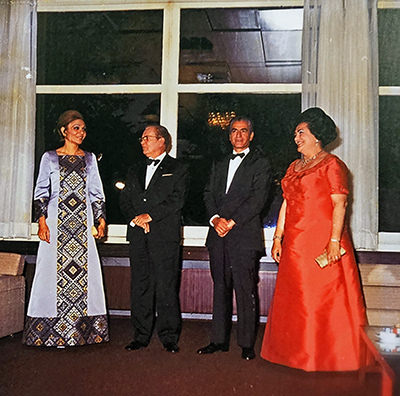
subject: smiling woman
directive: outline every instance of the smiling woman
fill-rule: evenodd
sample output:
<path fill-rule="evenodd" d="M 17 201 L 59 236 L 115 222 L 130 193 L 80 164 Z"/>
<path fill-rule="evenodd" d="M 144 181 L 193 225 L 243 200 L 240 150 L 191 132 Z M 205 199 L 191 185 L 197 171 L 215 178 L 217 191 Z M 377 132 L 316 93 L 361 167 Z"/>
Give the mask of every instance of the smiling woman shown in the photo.
<path fill-rule="evenodd" d="M 272 362 L 309 371 L 344 371 L 360 369 L 359 348 L 359 327 L 366 324 L 366 316 L 356 261 L 350 236 L 345 223 L 348 188 L 348 168 L 338 157 L 323 150 L 336 134 L 336 128 L 332 119 L 319 108 L 309 108 L 297 118 L 294 139 L 303 158 L 293 161 L 282 180 L 283 200 L 274 237 L 271 253 L 274 260 L 279 263 L 279 268 L 274 296 L 267 323 L 261 354 L 263 358 Z M 326 252 L 329 265 L 322 269 L 315 261 L 316 257 Z M 341 246 L 346 251 L 345 255 L 340 254 Z"/>
<path fill-rule="evenodd" d="M 77 119 L 64 126 L 59 129 L 61 135 L 64 139 L 64 146 L 56 150 L 58 155 L 66 155 L 70 154 L 75 155 L 83 155 L 83 150 L 79 149 L 79 147 L 82 143 L 86 136 L 86 127 L 85 122 L 81 119 Z M 69 151 L 73 150 L 77 147 L 77 152 L 70 153 Z"/>

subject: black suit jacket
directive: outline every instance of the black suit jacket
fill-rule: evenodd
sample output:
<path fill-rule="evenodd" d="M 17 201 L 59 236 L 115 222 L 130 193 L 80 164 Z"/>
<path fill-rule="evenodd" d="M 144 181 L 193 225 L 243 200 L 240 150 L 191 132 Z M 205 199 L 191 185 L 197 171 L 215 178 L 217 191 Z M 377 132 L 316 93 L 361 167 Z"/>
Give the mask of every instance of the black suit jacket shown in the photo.
<path fill-rule="evenodd" d="M 223 238 L 219 237 L 213 227 L 209 228 L 206 244 L 209 248 L 218 248 L 222 249 L 224 240 L 232 248 L 249 249 L 264 252 L 264 246 L 260 214 L 266 202 L 270 185 L 271 170 L 268 161 L 258 149 L 250 149 L 237 170 L 227 193 L 225 193 L 229 162 L 229 156 L 214 164 L 211 173 L 209 181 L 204 192 L 204 199 L 209 220 L 215 214 L 227 219 L 233 219 L 236 223 L 232 230 Z"/>
<path fill-rule="evenodd" d="M 184 203 L 187 187 L 187 167 L 177 160 L 171 157 L 167 154 L 159 165 L 152 178 L 147 189 L 145 189 L 145 185 L 146 165 L 144 161 L 135 167 L 130 169 L 127 176 L 124 189 L 122 190 L 120 198 L 120 206 L 128 224 L 127 231 L 127 239 L 133 243 L 137 240 L 145 237 L 143 228 L 137 226 L 133 227 L 129 225 L 130 221 L 136 216 L 147 212 L 153 220 L 149 223 L 151 232 L 146 235 L 149 241 L 160 242 L 179 242 L 181 237 L 180 226 L 181 228 L 181 211 Z"/>

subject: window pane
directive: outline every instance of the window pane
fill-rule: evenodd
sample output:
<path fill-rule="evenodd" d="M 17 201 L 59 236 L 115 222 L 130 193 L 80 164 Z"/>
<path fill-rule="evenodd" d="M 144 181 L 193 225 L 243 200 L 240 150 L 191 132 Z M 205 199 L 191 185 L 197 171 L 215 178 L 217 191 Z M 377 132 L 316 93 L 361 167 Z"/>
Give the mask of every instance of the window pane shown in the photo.
<path fill-rule="evenodd" d="M 100 154 L 99 168 L 106 196 L 107 212 L 107 222 L 117 224 L 126 223 L 119 209 L 119 192 L 114 184 L 119 180 L 123 181 L 127 170 L 135 161 L 143 155 L 138 139 L 141 135 L 147 123 L 158 120 L 160 99 L 158 94 L 142 94 L 140 95 L 37 95 L 36 158 L 36 171 L 41 156 L 45 150 L 53 150 L 63 145 L 54 130 L 58 116 L 67 109 L 76 109 L 82 113 L 86 121 L 88 132 L 82 148 L 95 153 L 99 158 Z"/>
<path fill-rule="evenodd" d="M 379 196 L 379 231 L 388 232 L 400 232 L 400 211 L 397 209 L 400 195 L 400 133 L 399 129 L 400 121 L 400 97 L 383 97 L 379 98 Z"/>
<path fill-rule="evenodd" d="M 301 81 L 301 44 L 303 9 L 293 8 L 288 9 L 217 9 L 183 10 L 181 16 L 180 69 L 180 83 L 205 83 L 209 82 L 220 83 L 232 82 L 236 83 L 297 83 Z"/>
<path fill-rule="evenodd" d="M 184 211 L 184 220 L 186 225 L 208 225 L 208 220 L 206 216 L 202 196 L 204 187 L 209 175 L 212 161 L 232 151 L 228 138 L 228 130 L 223 121 L 228 121 L 232 112 L 238 115 L 246 115 L 253 120 L 255 135 L 252 145 L 261 147 L 269 159 L 273 170 L 273 181 L 272 192 L 263 217 L 265 226 L 275 226 L 281 200 L 281 193 L 279 183 L 291 161 L 298 156 L 292 137 L 290 122 L 301 112 L 301 95 L 259 95 L 237 94 L 181 94 L 179 100 L 178 141 L 178 157 L 188 162 L 190 166 L 191 180 L 189 195 Z"/>
<path fill-rule="evenodd" d="M 161 83 L 162 11 L 129 11 L 124 12 L 78 12 L 56 13 L 38 13 L 38 84 L 70 84 L 116 84 Z"/>
<path fill-rule="evenodd" d="M 378 9 L 378 29 L 379 51 L 379 85 L 384 86 L 389 86 L 391 85 L 400 86 L 400 31 L 400 9 Z"/>

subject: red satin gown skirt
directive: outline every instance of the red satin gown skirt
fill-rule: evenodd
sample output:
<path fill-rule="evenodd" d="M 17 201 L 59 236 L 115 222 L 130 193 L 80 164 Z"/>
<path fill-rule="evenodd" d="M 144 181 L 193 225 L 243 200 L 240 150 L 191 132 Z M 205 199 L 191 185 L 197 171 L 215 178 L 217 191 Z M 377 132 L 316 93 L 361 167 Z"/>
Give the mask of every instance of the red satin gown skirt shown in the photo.
<path fill-rule="evenodd" d="M 314 260 L 323 250 L 330 238 L 332 206 L 330 195 L 332 191 L 347 192 L 346 179 L 346 168 L 337 157 L 331 156 L 319 164 L 310 172 L 296 173 L 290 166 L 282 184 L 284 195 L 287 200 L 287 207 L 282 255 L 279 267 L 274 297 L 271 305 L 262 346 L 261 356 L 271 362 L 308 371 L 349 371 L 359 369 L 359 327 L 366 324 L 365 308 L 360 286 L 359 273 L 353 253 L 353 249 L 347 230 L 343 232 L 341 244 L 347 252 L 339 262 L 321 269 Z M 333 166 L 335 171 L 333 176 L 330 174 Z"/>

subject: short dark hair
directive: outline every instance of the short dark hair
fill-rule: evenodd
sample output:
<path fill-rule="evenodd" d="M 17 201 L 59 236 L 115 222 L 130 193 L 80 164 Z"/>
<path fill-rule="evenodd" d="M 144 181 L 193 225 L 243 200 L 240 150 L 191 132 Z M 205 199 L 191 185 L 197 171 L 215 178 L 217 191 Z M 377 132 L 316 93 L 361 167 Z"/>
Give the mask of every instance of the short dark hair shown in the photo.
<path fill-rule="evenodd" d="M 167 128 L 159 124 L 150 124 L 145 127 L 152 127 L 156 129 L 157 136 L 160 137 L 164 138 L 165 142 L 165 149 L 167 153 L 169 153 L 172 147 L 172 138 Z"/>
<path fill-rule="evenodd" d="M 335 123 L 330 116 L 327 115 L 321 108 L 317 107 L 311 107 L 304 111 L 296 118 L 295 123 L 295 127 L 301 123 L 307 123 L 308 127 L 310 131 L 317 139 L 321 141 L 322 146 L 325 146 L 333 141 L 337 138 L 337 132 Z"/>
<path fill-rule="evenodd" d="M 247 122 L 249 128 L 249 132 L 254 132 L 253 129 L 253 124 L 250 118 L 243 116 L 236 116 L 230 121 L 229 128 L 229 132 L 230 134 L 234 123 L 239 121 L 243 121 Z"/>
<path fill-rule="evenodd" d="M 85 121 L 81 113 L 76 110 L 67 110 L 62 113 L 58 118 L 56 126 L 56 130 L 60 136 L 62 140 L 64 140 L 64 136 L 61 130 L 62 127 L 67 128 L 68 125 L 72 122 L 78 119 L 84 121 Z"/>

